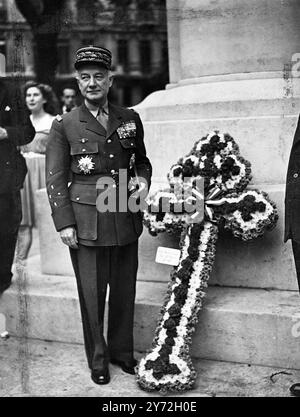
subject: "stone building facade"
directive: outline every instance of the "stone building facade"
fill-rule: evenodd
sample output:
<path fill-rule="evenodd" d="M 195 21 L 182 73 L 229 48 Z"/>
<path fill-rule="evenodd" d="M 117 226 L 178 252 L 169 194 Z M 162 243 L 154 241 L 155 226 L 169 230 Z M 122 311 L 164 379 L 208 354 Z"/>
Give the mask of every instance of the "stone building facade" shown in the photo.
<path fill-rule="evenodd" d="M 163 89 L 168 81 L 168 59 L 166 9 L 165 0 L 158 0 L 151 2 L 143 0 L 116 1 L 104 0 L 66 0 L 64 24 L 59 37 L 58 48 L 57 89 L 72 79 L 73 75 L 73 63 L 75 51 L 80 47 L 89 44 L 103 45 L 112 51 L 115 76 L 115 82 L 112 91 L 112 101 L 119 104 L 128 105 L 135 105 L 152 92 L 159 89 Z M 0 0 L 0 52 L 6 56 L 8 74 L 12 71 L 14 48 L 14 34 L 16 30 L 22 32 L 25 45 L 24 67 L 26 77 L 30 78 L 34 77 L 34 43 L 32 33 L 30 28 L 16 7 L 14 0 Z"/>

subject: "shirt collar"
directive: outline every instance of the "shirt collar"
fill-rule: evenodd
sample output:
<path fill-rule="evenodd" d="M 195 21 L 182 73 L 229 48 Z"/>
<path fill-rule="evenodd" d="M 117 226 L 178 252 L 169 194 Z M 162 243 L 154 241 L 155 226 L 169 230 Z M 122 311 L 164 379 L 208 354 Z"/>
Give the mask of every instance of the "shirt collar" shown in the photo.
<path fill-rule="evenodd" d="M 95 118 L 98 116 L 100 108 L 102 108 L 104 113 L 107 115 L 109 115 L 108 101 L 106 100 L 105 104 L 97 109 L 96 110 L 92 110 L 85 104 L 87 108 L 92 114 Z"/>

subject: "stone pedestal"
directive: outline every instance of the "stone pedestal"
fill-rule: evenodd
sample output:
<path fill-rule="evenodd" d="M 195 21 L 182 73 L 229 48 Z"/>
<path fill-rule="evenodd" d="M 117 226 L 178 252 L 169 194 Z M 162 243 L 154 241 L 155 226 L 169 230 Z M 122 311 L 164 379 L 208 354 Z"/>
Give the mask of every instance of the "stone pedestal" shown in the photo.
<path fill-rule="evenodd" d="M 165 90 L 153 93 L 135 108 L 140 114 L 144 123 L 146 145 L 153 168 L 153 184 L 165 184 L 168 170 L 180 157 L 188 153 L 195 141 L 214 129 L 231 134 L 240 146 L 241 154 L 252 163 L 253 186 L 269 193 L 278 206 L 280 218 L 277 228 L 262 239 L 248 244 L 242 243 L 228 236 L 220 236 L 216 261 L 211 284 L 262 288 L 297 289 L 294 267 L 290 245 L 283 244 L 283 228 L 285 179 L 289 154 L 300 108 L 300 81 L 293 67 L 300 42 L 300 33 L 297 22 L 300 17 L 300 4 L 294 0 L 280 1 L 256 0 L 249 2 L 238 0 L 201 0 L 171 0 L 167 2 L 168 19 L 170 83 Z"/>

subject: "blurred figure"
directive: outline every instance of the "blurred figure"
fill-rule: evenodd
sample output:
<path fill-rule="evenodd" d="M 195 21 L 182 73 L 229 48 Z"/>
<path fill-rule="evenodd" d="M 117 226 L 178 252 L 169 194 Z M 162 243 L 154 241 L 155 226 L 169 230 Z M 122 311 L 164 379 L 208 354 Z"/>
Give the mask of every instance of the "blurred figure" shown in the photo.
<path fill-rule="evenodd" d="M 6 88 L 3 81 L 0 80 L 0 173 L 1 177 L 0 182 L 0 294 L 10 286 L 12 278 L 12 274 L 11 270 L 13 261 L 19 226 L 22 218 L 22 212 L 20 196 L 20 190 L 23 185 L 27 170 L 25 161 L 18 149 L 19 146 L 29 143 L 33 139 L 35 132 L 26 109 L 22 104 L 22 99 L 19 91 Z"/>
<path fill-rule="evenodd" d="M 45 154 L 51 126 L 56 114 L 58 114 L 58 101 L 51 87 L 47 85 L 31 81 L 26 83 L 24 92 L 26 105 L 31 114 L 29 115 L 36 132 L 33 141 L 28 145 L 22 147 L 22 151 L 27 163 L 28 173 L 24 183 L 24 187 L 21 193 L 23 216 L 19 232 L 18 256 L 22 259 L 27 259 L 32 242 L 32 228 L 36 226 L 36 213 L 35 194 L 37 190 L 45 187 Z"/>
<path fill-rule="evenodd" d="M 32 152 L 40 154 L 45 154 L 50 130 L 53 121 L 58 112 L 58 101 L 51 87 L 45 84 L 39 84 L 33 81 L 28 81 L 25 86 L 25 99 L 26 105 L 31 114 L 29 115 L 36 132 L 34 139 L 30 144 L 22 148 L 22 152 Z"/>
<path fill-rule="evenodd" d="M 76 91 L 73 87 L 69 86 L 67 86 L 63 88 L 61 99 L 62 103 L 62 114 L 68 113 L 69 112 L 74 108 L 76 107 Z"/>

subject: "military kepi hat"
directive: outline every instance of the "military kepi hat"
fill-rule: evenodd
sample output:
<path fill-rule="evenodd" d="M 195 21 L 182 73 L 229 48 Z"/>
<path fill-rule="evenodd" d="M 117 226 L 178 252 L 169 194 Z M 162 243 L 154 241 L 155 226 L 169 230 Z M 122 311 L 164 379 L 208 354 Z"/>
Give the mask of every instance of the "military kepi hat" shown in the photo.
<path fill-rule="evenodd" d="M 77 50 L 76 55 L 75 65 L 75 69 L 79 69 L 83 64 L 98 64 L 103 66 L 108 69 L 111 69 L 111 64 L 112 56 L 111 52 L 107 49 L 103 47 L 93 46 L 86 46 L 88 47 L 83 47 Z"/>

